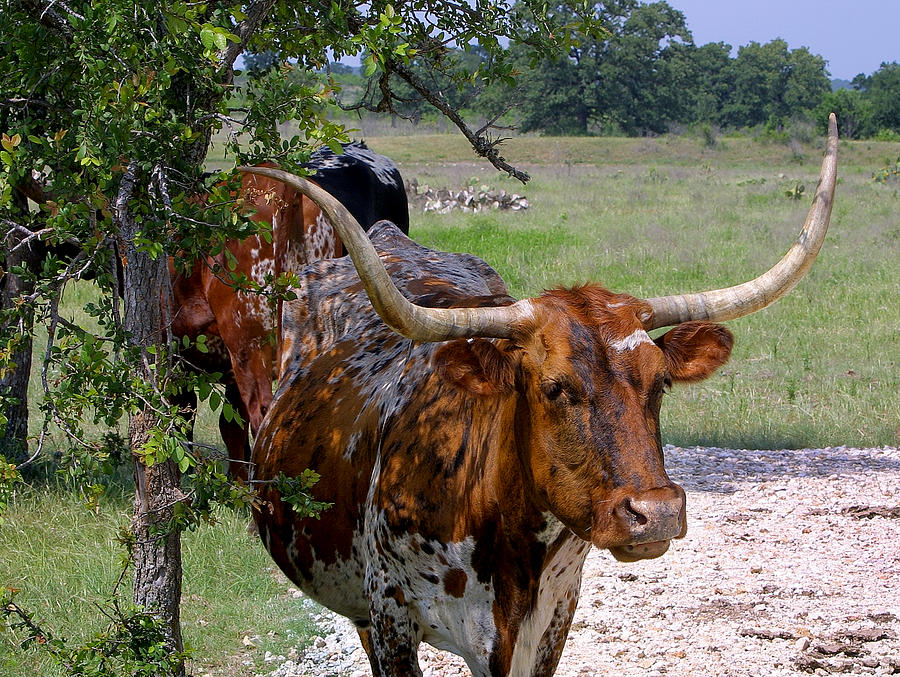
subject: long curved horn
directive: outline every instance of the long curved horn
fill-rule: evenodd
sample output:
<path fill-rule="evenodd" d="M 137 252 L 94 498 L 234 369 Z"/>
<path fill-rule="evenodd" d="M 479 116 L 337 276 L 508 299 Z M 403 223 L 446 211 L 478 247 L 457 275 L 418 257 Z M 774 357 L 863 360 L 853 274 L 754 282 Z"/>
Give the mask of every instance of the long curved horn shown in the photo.
<path fill-rule="evenodd" d="M 485 308 L 427 308 L 413 304 L 402 295 L 392 281 L 371 242 L 357 221 L 341 203 L 319 186 L 305 179 L 278 169 L 259 167 L 240 167 L 239 171 L 265 176 L 289 185 L 313 200 L 325 214 L 339 235 L 354 263 L 373 306 L 388 326 L 401 335 L 423 342 L 433 342 L 477 336 L 499 338 L 513 338 L 516 325 L 533 315 L 530 301 L 524 300 L 509 306 Z"/>
<path fill-rule="evenodd" d="M 769 305 L 793 288 L 808 271 L 817 255 L 824 240 L 831 214 L 836 180 L 838 134 L 835 114 L 829 116 L 828 138 L 817 191 L 803 228 L 794 244 L 784 257 L 767 272 L 752 280 L 732 287 L 697 293 L 652 298 L 645 301 L 652 307 L 652 315 L 644 324 L 647 330 L 673 325 L 692 320 L 724 321 L 748 315 Z"/>

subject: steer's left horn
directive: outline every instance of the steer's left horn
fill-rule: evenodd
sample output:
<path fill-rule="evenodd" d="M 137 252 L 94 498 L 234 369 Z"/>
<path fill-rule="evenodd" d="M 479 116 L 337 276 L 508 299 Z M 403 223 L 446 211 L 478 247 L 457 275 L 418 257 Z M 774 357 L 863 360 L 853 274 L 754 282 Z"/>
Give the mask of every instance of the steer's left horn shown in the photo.
<path fill-rule="evenodd" d="M 393 283 L 369 238 L 354 217 L 339 201 L 319 186 L 305 179 L 278 169 L 259 167 L 240 167 L 239 171 L 265 176 L 289 185 L 313 200 L 327 217 L 339 235 L 354 263 L 374 308 L 389 327 L 398 333 L 415 340 L 429 342 L 478 336 L 500 338 L 513 338 L 516 326 L 532 315 L 530 301 L 524 300 L 509 306 L 482 308 L 427 308 L 413 304 L 404 297 Z"/>
<path fill-rule="evenodd" d="M 673 325 L 693 320 L 724 321 L 748 315 L 769 305 L 792 289 L 808 271 L 817 255 L 825 237 L 831 215 L 836 178 L 838 136 L 836 119 L 833 113 L 829 117 L 828 138 L 817 191 L 804 226 L 794 244 L 784 257 L 768 271 L 755 279 L 732 287 L 696 293 L 653 298 L 645 300 L 652 307 L 652 315 L 644 324 L 647 330 Z"/>

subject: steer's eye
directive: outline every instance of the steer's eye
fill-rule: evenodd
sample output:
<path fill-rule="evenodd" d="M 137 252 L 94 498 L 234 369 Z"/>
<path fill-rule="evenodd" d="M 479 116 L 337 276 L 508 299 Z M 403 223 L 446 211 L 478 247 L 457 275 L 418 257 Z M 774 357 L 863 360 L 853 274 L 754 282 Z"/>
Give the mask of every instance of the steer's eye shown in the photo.
<path fill-rule="evenodd" d="M 547 381 L 542 383 L 541 389 L 545 397 L 549 400 L 553 401 L 559 398 L 564 389 L 562 383 L 555 381 Z"/>
<path fill-rule="evenodd" d="M 662 393 L 669 393 L 673 385 L 672 381 L 670 377 L 665 377 L 663 381 L 662 388 Z"/>

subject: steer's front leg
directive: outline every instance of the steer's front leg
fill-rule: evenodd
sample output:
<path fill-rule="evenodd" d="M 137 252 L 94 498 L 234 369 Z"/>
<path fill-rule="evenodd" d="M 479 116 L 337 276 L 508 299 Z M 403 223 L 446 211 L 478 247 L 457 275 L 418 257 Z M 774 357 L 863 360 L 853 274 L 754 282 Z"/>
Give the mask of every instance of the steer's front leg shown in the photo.
<path fill-rule="evenodd" d="M 562 600 L 558 603 L 550 622 L 537 648 L 531 673 L 531 677 L 552 677 L 562 654 L 577 604 L 578 590 L 576 589 L 573 597 Z"/>
<path fill-rule="evenodd" d="M 361 642 L 369 657 L 374 677 L 421 677 L 422 673 L 418 663 L 417 652 L 422 635 L 420 626 L 412 620 L 404 591 L 389 580 L 386 570 L 375 563 L 369 565 L 366 576 L 366 587 L 370 605 L 371 627 L 360 631 Z"/>

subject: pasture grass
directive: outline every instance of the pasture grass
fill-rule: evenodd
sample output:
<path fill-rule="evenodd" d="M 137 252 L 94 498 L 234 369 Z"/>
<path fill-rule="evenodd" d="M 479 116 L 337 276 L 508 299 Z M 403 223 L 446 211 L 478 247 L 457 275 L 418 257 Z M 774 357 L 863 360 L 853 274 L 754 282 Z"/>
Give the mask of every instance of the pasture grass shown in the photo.
<path fill-rule="evenodd" d="M 411 237 L 433 248 L 474 253 L 492 264 L 507 281 L 513 297 L 534 296 L 546 288 L 598 281 L 615 290 L 643 297 L 729 286 L 750 279 L 770 267 L 789 247 L 803 223 L 815 189 L 824 145 L 817 143 L 799 149 L 745 138 L 725 138 L 712 149 L 689 137 L 663 137 L 656 139 L 577 139 L 513 138 L 504 154 L 530 171 L 533 179 L 525 186 L 465 157 L 472 154 L 455 137 L 385 137 L 366 140 L 373 149 L 398 159 L 404 177 L 438 188 L 480 183 L 527 195 L 532 208 L 518 212 L 411 214 Z M 704 383 L 676 388 L 662 408 L 664 441 L 678 445 L 702 444 L 740 448 L 783 448 L 896 445 L 900 439 L 900 400 L 897 396 L 900 355 L 900 265 L 900 198 L 897 185 L 876 184 L 870 176 L 888 158 L 900 155 L 900 143 L 840 142 L 839 181 L 831 226 L 820 256 L 804 282 L 772 307 L 728 324 L 737 337 L 732 359 L 719 373 Z M 806 188 L 800 201 L 784 194 L 799 183 Z M 428 148 L 429 162 L 416 161 L 416 149 Z"/>
<path fill-rule="evenodd" d="M 411 236 L 429 247 L 478 254 L 501 273 L 516 297 L 532 296 L 550 287 L 598 280 L 613 289 L 643 297 L 729 285 L 757 276 L 785 252 L 801 226 L 814 191 L 823 145 L 820 141 L 799 149 L 745 138 L 720 138 L 713 149 L 690 137 L 647 139 L 590 139 L 514 138 L 503 151 L 506 157 L 530 171 L 534 179 L 524 187 L 477 160 L 460 136 L 437 135 L 424 137 L 368 137 L 370 147 L 397 160 L 405 178 L 438 187 L 482 183 L 526 195 L 533 206 L 524 212 L 412 214 Z M 760 313 L 728 323 L 737 338 L 732 360 L 705 383 L 675 389 L 662 407 L 664 442 L 750 448 L 896 445 L 900 439 L 898 380 L 900 192 L 897 184 L 876 185 L 870 174 L 900 154 L 899 143 L 840 142 L 839 183 L 831 228 L 819 258 L 807 278 L 784 299 Z M 83 638 L 102 628 L 103 620 L 93 605 L 108 596 L 119 573 L 116 531 L 127 523 L 131 508 L 128 483 L 112 489 L 99 512 L 88 513 L 72 490 L 51 480 L 19 487 L 0 533 L 0 584 L 22 589 L 16 600 L 61 637 Z M 311 633 L 303 607 L 289 595 L 243 515 L 223 511 L 217 525 L 185 534 L 184 624 L 186 641 L 196 649 L 195 674 L 242 675 L 261 671 L 264 651 L 285 654 Z M 0 628 L 0 675 L 57 675 L 40 653 L 18 651 L 14 634 Z M 71 286 L 65 306 L 72 319 L 83 320 L 78 309 L 95 291 L 90 282 Z M 215 418 L 202 410 L 197 439 L 217 443 Z M 32 402 L 41 398 L 37 367 L 46 339 L 37 337 Z M 783 195 L 799 181 L 807 189 L 799 202 Z M 258 638 L 256 650 L 242 645 L 244 637 Z M 32 432 L 40 424 L 35 406 Z"/>

